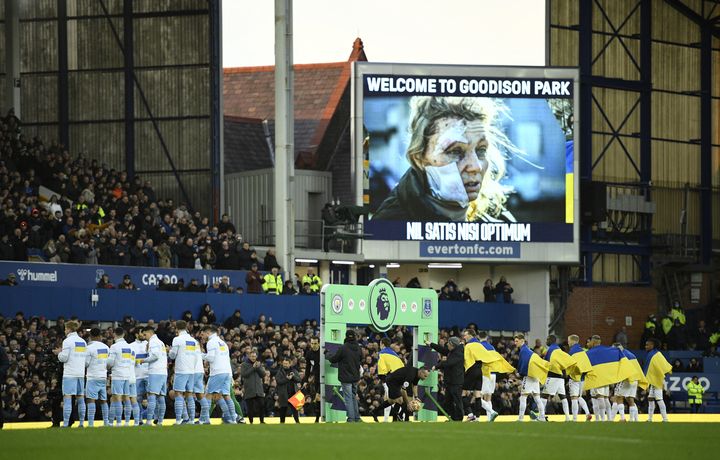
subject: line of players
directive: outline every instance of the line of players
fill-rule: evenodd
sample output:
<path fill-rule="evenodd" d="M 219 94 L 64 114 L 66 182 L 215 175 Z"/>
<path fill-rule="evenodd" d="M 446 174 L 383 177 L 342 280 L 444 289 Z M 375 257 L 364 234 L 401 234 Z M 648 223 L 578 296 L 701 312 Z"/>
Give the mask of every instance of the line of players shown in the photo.
<path fill-rule="evenodd" d="M 192 423 L 210 424 L 210 410 L 213 402 L 221 409 L 223 422 L 233 424 L 243 420 L 237 416 L 230 394 L 232 390 L 232 371 L 228 346 L 217 334 L 217 328 L 211 325 L 202 327 L 200 334 L 207 350 L 204 354 L 199 342 L 188 333 L 186 322 L 181 320 L 176 323 L 177 334 L 169 351 L 151 326 L 145 326 L 132 343 L 125 341 L 125 331 L 121 328 L 114 329 L 114 344 L 109 347 L 102 342 L 100 328 L 90 329 L 90 343 L 86 342 L 77 332 L 81 325 L 76 321 L 65 322 L 66 337 L 61 348 L 54 350 L 63 366 L 63 427 L 69 426 L 73 397 L 78 408 L 79 427 L 84 425 L 86 414 L 88 426 L 94 426 L 97 404 L 100 404 L 104 426 L 129 425 L 132 417 L 135 427 L 144 424 L 152 426 L 155 419 L 160 426 L 165 417 L 168 373 L 168 358 L 175 361 L 173 384 L 176 424 Z M 140 418 L 142 401 L 147 400 L 147 415 L 144 421 Z M 199 420 L 195 423 L 196 397 L 200 404 Z M 204 361 L 208 363 L 209 375 L 205 385 Z M 108 371 L 110 371 L 110 404 L 108 407 Z"/>
<path fill-rule="evenodd" d="M 426 346 L 431 347 L 446 357 L 431 370 L 443 370 L 444 374 L 446 395 L 444 404 L 450 419 L 459 421 L 464 419 L 462 396 L 470 397 L 470 410 L 466 420 L 477 421 L 481 409 L 485 410 L 488 422 L 493 422 L 499 414 L 492 408 L 492 396 L 496 389 L 497 372 L 488 371 L 488 364 L 478 360 L 472 349 L 476 347 L 495 353 L 495 348 L 489 343 L 487 334 L 469 329 L 463 331 L 464 348 L 459 338 L 451 337 L 445 346 L 426 342 Z M 527 408 L 528 397 L 532 397 L 538 410 L 529 412 L 533 420 L 546 421 L 545 410 L 550 399 L 556 396 L 560 399 L 566 421 L 577 421 L 580 409 L 584 412 L 587 421 L 592 420 L 593 416 L 584 398 L 584 382 L 586 374 L 567 371 L 551 365 L 545 384 L 541 387 L 540 380 L 528 374 L 528 362 L 533 352 L 527 345 L 523 334 L 515 334 L 514 342 L 520 356 L 519 373 L 521 377 L 518 421 L 523 421 Z M 390 417 L 397 420 L 406 407 L 408 413 L 419 409 L 417 386 L 419 381 L 428 377 L 430 369 L 406 366 L 398 353 L 398 347 L 387 338 L 382 340 L 383 348 L 379 351 L 378 374 L 383 378 L 386 395 L 385 402 L 373 416 L 377 418 L 378 412 L 384 411 L 384 422 Z M 635 402 L 639 380 L 626 380 L 614 385 L 614 396 L 610 395 L 609 386 L 591 389 L 590 394 L 596 421 L 613 421 L 619 415 L 621 421 L 625 421 L 625 402 L 628 408 L 630 421 L 638 421 L 638 409 Z M 648 421 L 652 421 L 656 404 L 660 410 L 663 421 L 667 422 L 667 411 L 662 396 L 662 388 L 648 387 Z M 551 354 L 559 348 L 556 336 L 550 335 L 546 341 L 548 348 L 544 356 L 545 361 L 555 364 Z M 577 335 L 569 335 L 568 342 L 570 356 L 585 352 Z M 602 345 L 600 336 L 594 335 L 586 343 L 587 349 Z M 628 360 L 637 360 L 633 354 L 616 342 L 615 347 L 619 348 Z M 652 339 L 646 343 L 646 351 L 650 352 L 660 345 Z M 565 374 L 568 378 L 568 392 L 565 387 Z M 464 375 L 459 371 L 461 362 L 464 366 Z M 514 371 L 508 363 L 505 369 Z M 570 406 L 567 399 L 569 393 Z"/>

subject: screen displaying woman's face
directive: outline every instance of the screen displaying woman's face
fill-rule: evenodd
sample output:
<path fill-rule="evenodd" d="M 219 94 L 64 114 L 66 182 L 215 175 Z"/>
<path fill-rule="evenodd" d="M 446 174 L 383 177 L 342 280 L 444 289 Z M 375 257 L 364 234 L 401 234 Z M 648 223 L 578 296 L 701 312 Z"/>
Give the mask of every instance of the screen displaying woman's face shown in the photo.
<path fill-rule="evenodd" d="M 483 122 L 479 120 L 470 121 L 453 118 L 442 118 L 435 122 L 435 133 L 429 139 L 424 155 L 424 165 L 440 167 L 452 163 L 456 164 L 469 200 L 473 201 L 478 197 L 484 175 L 488 168 L 488 161 L 485 156 L 488 145 L 485 134 L 485 128 Z"/>

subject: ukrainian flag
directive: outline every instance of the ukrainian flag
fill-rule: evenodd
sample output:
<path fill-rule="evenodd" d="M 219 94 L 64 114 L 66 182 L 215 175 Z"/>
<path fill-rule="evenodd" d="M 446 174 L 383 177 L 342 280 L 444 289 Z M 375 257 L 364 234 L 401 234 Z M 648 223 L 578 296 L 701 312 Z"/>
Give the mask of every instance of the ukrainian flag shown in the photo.
<path fill-rule="evenodd" d="M 98 349 L 97 352 L 97 358 L 100 359 L 107 359 L 109 354 L 109 350 L 107 349 Z"/>
<path fill-rule="evenodd" d="M 131 349 L 127 348 L 122 348 L 121 351 L 121 355 L 123 359 L 134 359 L 134 355 Z"/>
<path fill-rule="evenodd" d="M 386 347 L 379 351 L 378 364 L 378 375 L 386 375 L 396 370 L 404 367 L 405 365 L 401 358 L 399 356 L 391 347 Z"/>
<path fill-rule="evenodd" d="M 557 374 L 562 374 L 564 370 L 568 369 L 576 363 L 571 356 L 563 351 L 557 344 L 553 344 L 548 349 L 545 355 L 544 359 L 551 364 L 550 372 Z"/>
<path fill-rule="evenodd" d="M 644 374 L 646 376 L 647 382 L 655 388 L 662 389 L 664 386 L 665 375 L 672 372 L 672 366 L 658 350 L 654 349 L 647 354 L 643 368 Z"/>
<path fill-rule="evenodd" d="M 511 373 L 515 371 L 515 368 L 500 354 L 495 349 L 488 341 L 480 341 L 481 345 L 485 348 L 490 355 L 497 359 L 491 362 L 483 362 L 482 371 L 484 376 L 490 376 L 491 373 Z"/>
<path fill-rule="evenodd" d="M 576 344 L 569 349 L 570 358 L 574 360 L 574 364 L 566 370 L 570 378 L 576 381 L 581 381 L 583 378 L 583 374 L 590 372 L 592 366 L 585 350 L 580 345 Z"/>
<path fill-rule="evenodd" d="M 74 348 L 75 352 L 86 352 L 86 344 L 83 342 L 75 342 L 75 344 Z"/>
<path fill-rule="evenodd" d="M 186 348 L 185 346 L 186 351 L 195 351 L 196 349 L 196 342 L 194 341 L 186 341 Z"/>
<path fill-rule="evenodd" d="M 585 382 L 585 389 L 592 389 L 606 386 L 621 382 L 631 377 L 630 367 L 627 362 L 627 359 L 620 349 L 614 347 L 604 346 L 596 346 L 586 352 L 592 366 L 592 370 L 587 374 Z"/>
<path fill-rule="evenodd" d="M 627 350 L 623 349 L 622 351 L 624 355 L 628 360 L 623 362 L 630 368 L 627 371 L 630 375 L 627 380 L 631 382 L 637 381 L 639 386 L 644 389 L 647 389 L 648 383 L 643 371 L 635 355 Z"/>
<path fill-rule="evenodd" d="M 142 360 L 147 358 L 148 357 L 148 353 L 138 353 L 140 354 L 136 354 L 135 358 L 136 360 L 136 364 L 142 364 Z"/>
<path fill-rule="evenodd" d="M 536 354 L 525 344 L 520 350 L 519 357 L 519 366 L 518 371 L 521 376 L 527 376 L 535 378 L 539 380 L 542 385 L 547 381 L 547 375 L 550 368 L 550 363 L 544 360 Z"/>
<path fill-rule="evenodd" d="M 496 353 L 492 355 L 479 339 L 473 338 L 467 342 L 464 348 L 464 366 L 466 371 L 476 363 L 479 361 L 485 364 L 492 363 L 503 357 Z"/>

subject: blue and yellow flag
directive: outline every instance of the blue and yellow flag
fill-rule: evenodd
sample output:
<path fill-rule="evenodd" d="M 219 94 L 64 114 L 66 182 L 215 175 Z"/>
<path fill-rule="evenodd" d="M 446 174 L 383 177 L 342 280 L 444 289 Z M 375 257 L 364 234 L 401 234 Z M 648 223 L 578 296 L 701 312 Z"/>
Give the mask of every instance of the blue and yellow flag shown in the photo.
<path fill-rule="evenodd" d="M 186 351 L 195 351 L 196 349 L 196 342 L 191 340 L 192 341 L 186 341 L 186 345 L 185 347 Z"/>
<path fill-rule="evenodd" d="M 569 351 L 570 356 L 574 361 L 574 365 L 566 370 L 569 377 L 576 381 L 580 381 L 583 379 L 583 375 L 589 372 L 593 368 L 588 358 L 585 350 L 578 344 L 574 344 Z"/>
<path fill-rule="evenodd" d="M 140 353 L 135 355 L 136 364 L 142 364 L 142 360 L 146 359 L 148 357 L 148 353 Z"/>
<path fill-rule="evenodd" d="M 663 355 L 658 350 L 654 349 L 647 354 L 643 368 L 644 373 L 649 384 L 656 388 L 660 389 L 664 388 L 664 383 L 665 375 L 672 372 L 672 367 Z"/>
<path fill-rule="evenodd" d="M 623 365 L 626 365 L 630 368 L 626 371 L 630 376 L 626 379 L 630 382 L 634 382 L 637 381 L 639 386 L 644 389 L 647 389 L 648 384 L 647 380 L 639 363 L 635 355 L 627 350 L 623 349 L 622 352 L 627 359 L 626 361 L 623 361 Z"/>
<path fill-rule="evenodd" d="M 490 376 L 491 373 L 511 373 L 515 371 L 515 368 L 508 362 L 505 359 L 488 341 L 480 341 L 481 345 L 484 347 L 491 357 L 496 358 L 494 361 L 488 362 L 483 362 L 482 370 L 483 376 Z"/>
<path fill-rule="evenodd" d="M 86 350 L 86 344 L 83 342 L 75 342 L 74 351 L 77 352 L 85 352 Z"/>
<path fill-rule="evenodd" d="M 478 338 L 471 338 L 466 344 L 464 348 L 464 366 L 466 371 L 478 361 L 484 363 L 482 364 L 496 362 L 499 358 L 503 358 L 498 354 L 491 354 Z"/>
<path fill-rule="evenodd" d="M 557 374 L 562 374 L 564 370 L 568 369 L 575 364 L 575 362 L 570 355 L 563 351 L 557 344 L 553 344 L 548 349 L 545 355 L 544 359 L 551 364 L 550 372 Z"/>
<path fill-rule="evenodd" d="M 100 359 L 107 359 L 109 355 L 109 350 L 105 348 L 106 349 L 98 349 L 97 352 L 97 358 Z"/>
<path fill-rule="evenodd" d="M 621 350 L 615 347 L 603 346 L 596 346 L 587 351 L 586 354 L 592 365 L 592 369 L 587 375 L 585 381 L 585 389 L 592 389 L 606 386 L 621 382 L 631 377 L 631 367 L 626 363 L 627 359 Z"/>
<path fill-rule="evenodd" d="M 398 369 L 405 367 L 405 364 L 399 356 L 391 347 L 386 347 L 380 350 L 378 360 L 378 375 L 386 375 Z"/>
<path fill-rule="evenodd" d="M 544 360 L 534 352 L 526 344 L 521 347 L 519 354 L 519 364 L 518 371 L 521 376 L 527 376 L 535 378 L 539 380 L 542 385 L 547 381 L 547 375 L 550 368 L 550 363 Z"/>
<path fill-rule="evenodd" d="M 121 350 L 121 354 L 123 359 L 133 359 L 134 361 L 134 354 L 131 348 L 122 348 Z"/>

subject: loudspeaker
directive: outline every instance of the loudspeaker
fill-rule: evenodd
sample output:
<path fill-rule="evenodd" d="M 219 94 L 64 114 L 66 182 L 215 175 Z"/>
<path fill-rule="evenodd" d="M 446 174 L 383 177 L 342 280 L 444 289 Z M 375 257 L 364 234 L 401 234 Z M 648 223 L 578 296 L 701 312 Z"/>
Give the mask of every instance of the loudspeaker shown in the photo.
<path fill-rule="evenodd" d="M 606 221 L 607 205 L 607 188 L 605 182 L 587 181 L 581 181 L 580 188 L 580 193 L 581 223 L 586 224 L 592 224 L 598 222 Z"/>

